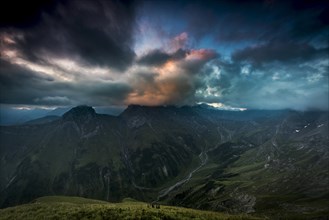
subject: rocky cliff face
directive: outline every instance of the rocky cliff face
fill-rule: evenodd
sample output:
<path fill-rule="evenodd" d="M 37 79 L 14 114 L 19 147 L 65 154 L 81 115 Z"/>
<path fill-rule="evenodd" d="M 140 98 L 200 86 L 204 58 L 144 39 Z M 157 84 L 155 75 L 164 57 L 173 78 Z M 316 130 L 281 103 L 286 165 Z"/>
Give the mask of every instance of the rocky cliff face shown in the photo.
<path fill-rule="evenodd" d="M 326 185 L 328 181 L 328 172 L 325 168 L 328 160 L 328 112 L 262 111 L 250 111 L 238 112 L 220 111 L 202 106 L 190 107 L 154 107 L 130 106 L 118 117 L 97 114 L 92 107 L 79 106 L 65 113 L 62 118 L 48 123 L 4 127 L 0 128 L 1 145 L 0 150 L 0 200 L 2 207 L 29 201 L 39 196 L 59 194 L 64 195 L 75 195 L 112 201 L 118 201 L 125 197 L 130 197 L 147 201 L 157 200 L 172 204 L 205 209 L 223 210 L 235 212 L 257 212 L 271 205 L 282 209 L 291 205 L 291 201 L 300 200 L 326 201 Z"/>

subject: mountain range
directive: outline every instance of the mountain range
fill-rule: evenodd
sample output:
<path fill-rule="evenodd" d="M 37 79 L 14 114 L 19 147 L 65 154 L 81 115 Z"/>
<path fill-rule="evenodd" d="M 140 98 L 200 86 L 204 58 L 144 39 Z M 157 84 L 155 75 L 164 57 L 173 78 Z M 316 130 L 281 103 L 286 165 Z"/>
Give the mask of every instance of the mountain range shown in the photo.
<path fill-rule="evenodd" d="M 329 157 L 328 112 L 322 111 L 264 110 L 229 111 L 219 110 L 206 105 L 176 107 L 172 106 L 151 107 L 135 105 L 130 105 L 118 116 L 99 114 L 90 106 L 80 106 L 73 108 L 60 117 L 51 117 L 35 120 L 24 124 L 0 127 L 0 207 L 6 207 L 29 202 L 41 196 L 52 195 L 78 196 L 115 202 L 129 197 L 142 201 L 160 203 L 191 208 L 239 213 L 255 213 L 259 215 L 274 216 L 302 215 L 312 217 L 328 217 L 329 197 L 328 191 L 329 179 L 328 161 Z"/>

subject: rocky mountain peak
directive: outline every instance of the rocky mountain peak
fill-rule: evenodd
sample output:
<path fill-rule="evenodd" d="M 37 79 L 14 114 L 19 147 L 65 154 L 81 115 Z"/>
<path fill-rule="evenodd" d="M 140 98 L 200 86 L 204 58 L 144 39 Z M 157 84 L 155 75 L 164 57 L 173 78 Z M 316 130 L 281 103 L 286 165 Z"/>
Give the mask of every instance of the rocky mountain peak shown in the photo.
<path fill-rule="evenodd" d="M 146 106 L 136 105 L 130 105 L 120 114 L 124 117 L 129 117 L 135 115 L 133 116 L 139 115 L 143 115 L 143 113 L 147 107 Z"/>
<path fill-rule="evenodd" d="M 63 115 L 63 119 L 67 120 L 83 118 L 90 118 L 96 115 L 95 109 L 90 106 L 85 105 L 81 105 L 73 108 L 67 112 Z"/>

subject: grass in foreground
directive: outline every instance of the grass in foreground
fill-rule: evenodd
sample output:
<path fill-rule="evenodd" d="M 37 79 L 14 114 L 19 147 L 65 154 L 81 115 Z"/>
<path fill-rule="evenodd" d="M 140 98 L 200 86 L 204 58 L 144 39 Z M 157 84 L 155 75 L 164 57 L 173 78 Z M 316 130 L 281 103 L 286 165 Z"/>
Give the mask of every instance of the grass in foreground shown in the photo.
<path fill-rule="evenodd" d="M 50 197 L 42 197 L 38 199 L 33 203 L 8 208 L 4 209 L 0 209 L 0 219 L 22 219 L 27 220 L 31 219 L 35 220 L 42 219 L 93 219 L 97 220 L 106 219 L 121 220 L 119 219 L 132 220 L 138 219 L 149 220 L 182 220 L 186 219 L 205 220 L 230 220 L 259 219 L 254 217 L 246 215 L 231 215 L 222 213 L 196 210 L 178 207 L 166 206 L 161 205 L 160 209 L 152 208 L 145 203 L 132 201 L 128 199 L 121 203 L 113 203 L 76 197 L 48 196 Z"/>

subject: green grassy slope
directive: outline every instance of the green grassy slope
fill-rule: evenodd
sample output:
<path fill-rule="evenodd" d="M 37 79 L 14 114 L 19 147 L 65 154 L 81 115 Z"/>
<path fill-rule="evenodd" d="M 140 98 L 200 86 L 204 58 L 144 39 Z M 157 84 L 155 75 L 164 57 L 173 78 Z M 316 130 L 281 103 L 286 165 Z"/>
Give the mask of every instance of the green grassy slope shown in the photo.
<path fill-rule="evenodd" d="M 253 219 L 258 219 L 258 218 L 246 215 L 231 215 L 222 213 L 196 210 L 170 206 L 162 206 L 158 209 L 149 207 L 148 204 L 127 199 L 120 203 L 110 203 L 97 200 L 93 200 L 77 197 L 51 196 L 47 197 L 42 197 L 37 199 L 32 203 L 4 209 L 0 209 L 0 219 L 32 219 L 34 220 L 41 219 L 113 219 L 117 220 L 124 219 L 155 219 L 177 219 L 181 220 L 188 219 L 213 220 L 226 219 L 234 220 Z"/>

